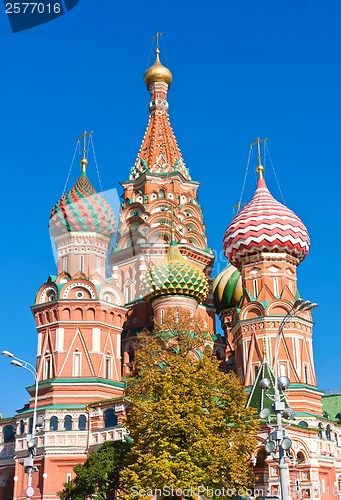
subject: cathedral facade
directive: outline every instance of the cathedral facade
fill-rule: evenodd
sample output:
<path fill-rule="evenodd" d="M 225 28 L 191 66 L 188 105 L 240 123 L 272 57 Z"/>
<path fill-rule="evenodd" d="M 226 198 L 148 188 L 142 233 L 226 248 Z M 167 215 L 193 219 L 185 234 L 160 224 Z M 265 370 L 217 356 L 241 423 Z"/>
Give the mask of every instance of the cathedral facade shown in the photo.
<path fill-rule="evenodd" d="M 341 499 L 341 427 L 324 415 L 321 401 L 322 393 L 317 389 L 312 347 L 313 320 L 310 311 L 297 312 L 292 308 L 299 298 L 296 270 L 299 263 L 309 254 L 309 235 L 302 221 L 289 209 L 275 200 L 267 189 L 260 160 L 257 168 L 258 180 L 254 196 L 227 226 L 223 246 L 229 265 L 213 280 L 211 276 L 214 255 L 208 244 L 202 210 L 197 197 L 199 183 L 193 180 L 182 156 L 169 120 L 167 93 L 172 82 L 171 71 L 161 64 L 158 48 L 155 63 L 145 72 L 145 83 L 150 94 L 149 120 L 142 144 L 128 178 L 123 182 L 122 209 L 119 222 L 102 195 L 95 191 L 88 176 L 88 161 L 84 150 L 79 176 L 74 185 L 53 207 L 49 226 L 58 254 L 57 271 L 39 288 L 32 310 L 37 330 L 37 379 L 36 418 L 34 422 L 35 386 L 29 387 L 30 401 L 14 416 L 0 420 L 0 500 L 22 500 L 27 498 L 53 500 L 66 482 L 72 480 L 74 465 L 85 461 L 89 452 L 107 441 L 124 439 L 125 379 L 133 369 L 136 335 L 145 329 L 152 330 L 154 319 L 162 320 L 168 309 L 185 309 L 200 318 L 211 335 L 214 354 L 220 358 L 222 370 L 234 370 L 245 386 L 249 404 L 263 411 L 265 398 L 258 384 L 263 376 L 273 378 L 274 373 L 291 379 L 291 385 L 283 397 L 296 413 L 296 419 L 286 423 L 292 444 L 287 460 L 291 497 L 321 500 Z M 265 450 L 270 427 L 261 419 L 258 446 L 250 460 L 254 470 L 256 490 L 263 495 L 279 495 L 279 473 L 276 458 Z M 27 491 L 27 441 L 34 430 L 36 442 L 32 487 Z M 278 341 L 278 334 L 283 318 L 288 318 Z M 217 334 L 215 322 L 216 313 L 222 325 Z M 109 251 L 117 223 L 118 228 L 113 249 Z M 107 261 L 110 265 L 110 276 L 106 274 Z"/>

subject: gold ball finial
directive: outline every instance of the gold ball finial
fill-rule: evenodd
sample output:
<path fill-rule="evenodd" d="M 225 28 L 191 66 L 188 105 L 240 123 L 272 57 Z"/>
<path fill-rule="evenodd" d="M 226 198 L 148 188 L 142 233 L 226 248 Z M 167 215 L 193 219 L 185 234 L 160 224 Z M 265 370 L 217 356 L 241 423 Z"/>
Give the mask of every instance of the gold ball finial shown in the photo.
<path fill-rule="evenodd" d="M 260 164 L 259 164 L 256 169 L 256 170 L 258 174 L 258 179 L 263 179 L 264 177 L 264 173 L 263 175 L 264 169 L 264 167 Z"/>
<path fill-rule="evenodd" d="M 86 158 L 82 158 L 80 162 L 80 164 L 82 168 L 82 172 L 86 173 L 84 172 L 86 172 L 86 168 L 88 164 L 88 160 Z"/>
<path fill-rule="evenodd" d="M 147 86 L 152 83 L 157 82 L 164 82 L 171 86 L 172 80 L 172 73 L 167 67 L 163 66 L 160 60 L 159 53 L 160 55 L 160 51 L 157 47 L 156 52 L 156 58 L 154 64 L 147 69 L 144 75 L 144 81 Z"/>

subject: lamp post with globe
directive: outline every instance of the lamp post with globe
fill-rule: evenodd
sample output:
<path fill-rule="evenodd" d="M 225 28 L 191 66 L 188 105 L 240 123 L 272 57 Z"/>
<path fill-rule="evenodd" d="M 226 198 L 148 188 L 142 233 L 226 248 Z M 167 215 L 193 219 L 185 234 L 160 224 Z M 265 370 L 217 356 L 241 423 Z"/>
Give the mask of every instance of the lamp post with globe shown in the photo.
<path fill-rule="evenodd" d="M 288 468 L 286 460 L 287 452 L 291 447 L 292 443 L 282 423 L 282 417 L 289 420 L 294 418 L 295 414 L 294 410 L 285 406 L 284 397 L 280 392 L 287 390 L 290 384 L 289 378 L 285 376 L 277 376 L 277 360 L 281 338 L 286 324 L 291 318 L 299 312 L 301 312 L 315 309 L 318 305 L 309 301 L 305 301 L 298 299 L 283 319 L 279 326 L 275 342 L 274 355 L 272 366 L 272 370 L 274 374 L 274 393 L 270 395 L 268 391 L 271 385 L 270 379 L 264 378 L 260 381 L 260 389 L 267 391 L 267 395 L 273 402 L 273 408 L 276 418 L 276 423 L 269 435 L 269 439 L 265 446 L 265 451 L 270 454 L 278 450 L 278 462 L 280 481 L 281 500 L 290 500 L 289 489 L 289 485 Z M 270 409 L 264 408 L 260 414 L 261 419 L 270 417 Z"/>
<path fill-rule="evenodd" d="M 35 380 L 35 390 L 34 403 L 33 414 L 32 429 L 31 434 L 27 434 L 28 457 L 24 459 L 24 463 L 25 471 L 28 475 L 27 487 L 26 492 L 26 497 L 28 500 L 33 496 L 34 492 L 32 485 L 32 477 L 35 470 L 34 463 L 34 457 L 36 454 L 36 446 L 37 442 L 35 436 L 36 431 L 37 411 L 38 383 L 38 378 L 36 370 L 33 365 L 28 362 L 17 357 L 9 351 L 5 350 L 1 354 L 6 357 L 12 358 L 11 363 L 14 366 L 20 367 L 27 370 L 34 376 Z"/>

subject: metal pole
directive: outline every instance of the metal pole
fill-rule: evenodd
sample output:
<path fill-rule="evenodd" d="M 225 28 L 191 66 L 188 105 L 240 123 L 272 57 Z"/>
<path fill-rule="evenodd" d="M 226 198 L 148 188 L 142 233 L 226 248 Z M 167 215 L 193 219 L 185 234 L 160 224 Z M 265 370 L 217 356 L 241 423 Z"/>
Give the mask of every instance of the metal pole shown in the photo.
<path fill-rule="evenodd" d="M 36 445 L 35 441 L 36 425 L 37 409 L 38 387 L 38 375 L 36 370 L 33 365 L 26 361 L 13 355 L 13 354 L 7 351 L 3 351 L 2 353 L 4 356 L 12 358 L 11 364 L 24 368 L 28 371 L 34 376 L 35 380 L 35 388 L 34 403 L 33 412 L 32 429 L 30 438 L 28 441 L 28 457 L 24 459 L 24 463 L 25 471 L 28 475 L 27 487 L 26 492 L 26 500 L 30 500 L 34 492 L 32 485 L 32 478 L 34 470 L 34 457 L 36 453 Z"/>
<path fill-rule="evenodd" d="M 285 460 L 286 455 L 282 447 L 282 434 L 283 434 L 281 409 L 278 408 L 281 406 L 280 395 L 278 385 L 277 376 L 275 379 L 274 395 L 274 399 L 276 416 L 276 427 L 278 439 L 279 451 L 279 468 L 280 478 L 281 500 L 290 500 L 289 493 L 288 466 Z"/>

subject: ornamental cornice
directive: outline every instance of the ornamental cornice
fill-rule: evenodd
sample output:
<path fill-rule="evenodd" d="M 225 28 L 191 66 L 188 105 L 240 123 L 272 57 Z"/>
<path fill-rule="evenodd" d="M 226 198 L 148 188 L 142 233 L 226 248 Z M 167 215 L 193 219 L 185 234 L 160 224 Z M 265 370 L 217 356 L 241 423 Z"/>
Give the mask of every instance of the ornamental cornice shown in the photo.
<path fill-rule="evenodd" d="M 265 329 L 266 330 L 275 330 L 276 333 L 280 326 L 282 321 L 274 320 L 267 320 L 259 321 L 255 322 L 254 319 L 247 319 L 245 320 L 239 320 L 234 326 L 231 331 L 234 333 L 240 329 L 242 333 L 256 331 Z M 312 326 L 296 320 L 286 323 L 284 332 L 286 335 L 288 334 L 287 329 L 293 329 L 299 330 L 306 333 L 311 334 L 312 330 Z"/>
<path fill-rule="evenodd" d="M 87 244 L 95 244 L 99 246 L 105 247 L 110 243 L 110 238 L 99 234 L 95 232 L 69 232 L 69 233 L 59 235 L 59 236 L 55 237 L 56 246 L 59 248 L 60 246 L 74 244 L 72 245 Z"/>
<path fill-rule="evenodd" d="M 240 262 L 244 264 L 253 264 L 260 263 L 265 261 L 269 262 L 269 261 L 273 262 L 280 261 L 285 261 L 296 266 L 300 263 L 300 260 L 284 252 L 277 253 L 267 252 L 260 252 L 250 256 L 245 256 L 240 258 Z"/>

